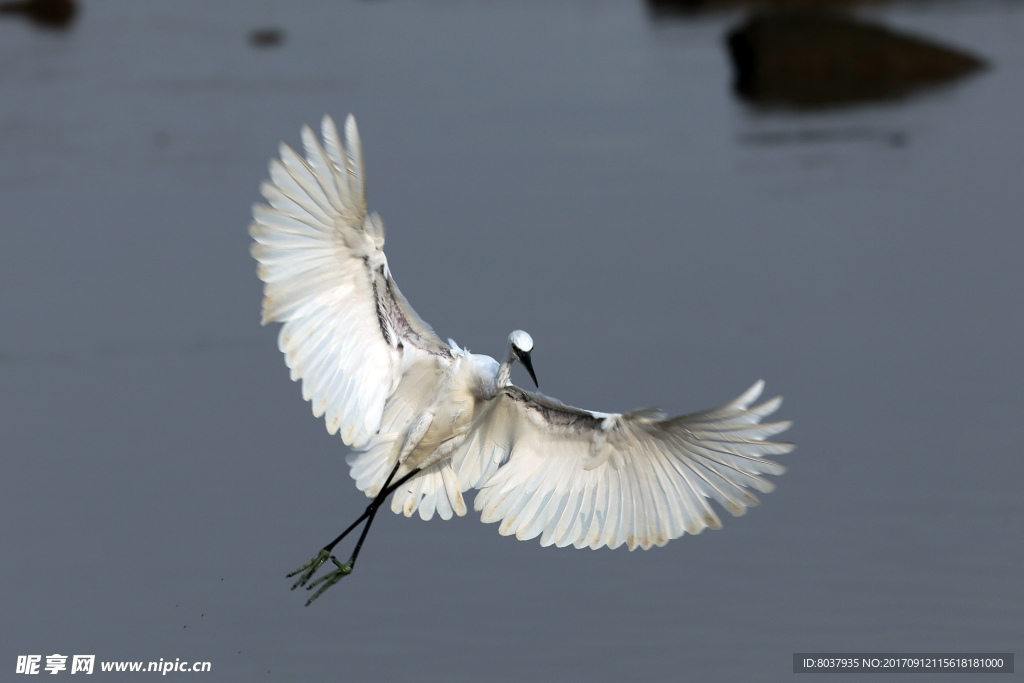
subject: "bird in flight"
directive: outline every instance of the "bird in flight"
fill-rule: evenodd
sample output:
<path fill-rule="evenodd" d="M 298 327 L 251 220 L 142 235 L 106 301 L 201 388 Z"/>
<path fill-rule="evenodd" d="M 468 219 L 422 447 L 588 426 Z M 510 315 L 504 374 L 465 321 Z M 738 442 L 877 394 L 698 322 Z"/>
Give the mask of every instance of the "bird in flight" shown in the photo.
<path fill-rule="evenodd" d="M 347 460 L 357 487 L 372 499 L 364 513 L 306 564 L 287 576 L 300 576 L 293 587 L 318 588 L 306 605 L 351 572 L 376 513 L 390 494 L 392 511 L 425 519 L 466 515 L 465 491 L 478 489 L 473 504 L 484 522 L 500 522 L 499 533 L 524 540 L 539 537 L 541 545 L 643 549 L 722 525 L 708 501 L 712 500 L 737 516 L 759 501 L 748 489 L 769 492 L 774 486 L 761 475 L 780 475 L 785 468 L 764 456 L 788 453 L 795 445 L 765 439 L 790 427 L 790 421 L 762 423 L 781 404 L 781 396 L 754 406 L 763 389 L 762 381 L 721 407 L 672 418 L 652 408 L 617 414 L 578 409 L 510 383 L 511 365 L 520 363 L 538 385 L 530 357 L 535 343 L 522 329 L 511 332 L 501 362 L 443 341 L 414 311 L 394 281 L 384 253 L 384 226 L 378 214 L 367 212 L 361 145 L 353 116 L 346 120 L 344 146 L 332 118 L 323 117 L 320 142 L 308 125 L 301 133 L 305 157 L 283 143 L 260 190 L 267 203 L 253 205 L 252 250 L 264 288 L 262 323 L 280 322 L 279 345 L 294 381 L 301 380 L 303 397 L 352 451 Z M 343 564 L 331 552 L 342 539 L 365 522 L 349 560 Z M 336 568 L 308 583 L 328 559 Z"/>

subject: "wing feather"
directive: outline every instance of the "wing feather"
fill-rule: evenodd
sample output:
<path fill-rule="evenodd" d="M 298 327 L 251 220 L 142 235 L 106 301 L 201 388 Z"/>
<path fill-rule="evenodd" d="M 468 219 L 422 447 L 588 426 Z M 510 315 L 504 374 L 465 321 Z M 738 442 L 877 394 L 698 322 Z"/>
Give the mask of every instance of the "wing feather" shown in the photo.
<path fill-rule="evenodd" d="M 454 515 L 462 516 L 466 514 L 466 507 L 458 486 L 458 482 L 448 462 L 441 462 L 429 467 L 397 489 L 393 495 L 391 507 L 392 511 L 410 517 L 417 511 L 422 520 L 430 520 L 436 512 L 442 519 L 447 520 Z M 361 475 L 364 463 L 357 462 L 352 471 L 354 476 L 358 467 Z M 386 468 L 383 476 L 390 472 L 390 468 Z"/>
<path fill-rule="evenodd" d="M 760 381 L 736 399 L 717 408 L 663 420 L 653 410 L 643 410 L 621 415 L 607 415 L 573 408 L 513 386 L 505 387 L 475 420 L 471 434 L 454 461 L 461 488 L 480 487 L 474 505 L 484 522 L 500 522 L 499 533 L 525 539 L 540 537 L 542 546 L 614 547 L 625 543 L 631 549 L 663 545 L 673 538 L 722 525 L 708 501 L 713 500 L 736 516 L 759 502 L 749 489 L 767 492 L 774 486 L 761 475 L 780 475 L 785 469 L 764 456 L 788 453 L 794 445 L 766 440 L 791 426 L 789 421 L 761 423 L 782 404 L 779 397 L 753 407 L 764 386 Z M 498 467 L 488 476 L 481 476 L 493 461 Z"/>
<path fill-rule="evenodd" d="M 386 404 L 412 370 L 421 364 L 434 374 L 451 359 L 450 350 L 412 309 L 393 280 L 383 251 L 384 233 L 379 217 L 367 214 L 361 146 L 353 117 L 346 120 L 344 147 L 331 117 L 325 117 L 321 127 L 322 145 L 308 126 L 301 129 L 304 156 L 286 144 L 280 145 L 279 158 L 269 164 L 270 181 L 260 185 L 266 204 L 254 205 L 250 233 L 260 278 L 264 281 L 263 323 L 282 322 L 278 343 L 294 380 L 301 380 L 304 399 L 310 401 L 314 415 L 323 416 L 329 433 L 339 433 L 346 444 L 365 452 L 352 473 L 364 490 L 383 483 L 382 472 L 393 449 L 385 436 L 378 439 Z M 403 395 L 403 410 L 392 416 L 392 428 L 401 429 L 409 418 L 408 403 L 430 403 L 432 387 L 418 382 L 419 396 Z M 443 515 L 452 507 L 429 497 L 427 506 Z M 429 481 L 443 487 L 441 474 Z"/>
<path fill-rule="evenodd" d="M 330 161 L 330 170 L 342 204 L 346 207 L 356 206 L 349 188 L 349 183 L 346 159 L 347 157 L 342 147 L 337 129 L 331 117 L 325 115 L 321 127 L 321 134 L 324 144 L 324 150 Z"/>

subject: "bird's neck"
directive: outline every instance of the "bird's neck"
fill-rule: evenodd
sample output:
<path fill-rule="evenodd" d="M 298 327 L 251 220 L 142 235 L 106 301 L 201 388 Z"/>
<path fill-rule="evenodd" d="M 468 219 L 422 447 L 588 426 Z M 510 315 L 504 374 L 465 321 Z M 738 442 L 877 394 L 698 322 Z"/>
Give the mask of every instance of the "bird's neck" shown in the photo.
<path fill-rule="evenodd" d="M 495 391 L 496 391 L 510 384 L 510 378 L 512 362 L 511 360 L 507 360 L 500 364 L 495 379 Z"/>
<path fill-rule="evenodd" d="M 501 389 L 511 384 L 510 378 L 512 365 L 515 358 L 510 348 L 505 361 L 500 364 L 494 378 L 493 392 L 489 398 L 496 396 Z"/>

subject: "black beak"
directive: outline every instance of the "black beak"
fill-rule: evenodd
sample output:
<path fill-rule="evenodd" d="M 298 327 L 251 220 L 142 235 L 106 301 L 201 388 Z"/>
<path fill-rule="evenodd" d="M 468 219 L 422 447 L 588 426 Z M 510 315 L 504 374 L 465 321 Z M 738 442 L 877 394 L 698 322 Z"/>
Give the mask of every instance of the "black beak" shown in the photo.
<path fill-rule="evenodd" d="M 531 357 L 529 352 L 517 352 L 517 357 L 529 374 L 535 385 L 539 390 L 539 385 L 536 378 L 534 370 L 532 366 Z"/>

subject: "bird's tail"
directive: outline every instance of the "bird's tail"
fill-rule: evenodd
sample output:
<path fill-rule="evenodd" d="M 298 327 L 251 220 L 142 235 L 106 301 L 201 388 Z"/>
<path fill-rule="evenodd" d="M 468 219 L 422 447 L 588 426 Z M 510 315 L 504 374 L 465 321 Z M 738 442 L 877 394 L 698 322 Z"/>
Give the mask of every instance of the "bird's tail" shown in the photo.
<path fill-rule="evenodd" d="M 398 488 L 393 495 L 391 511 L 410 517 L 417 511 L 422 519 L 430 520 L 435 512 L 444 520 L 450 519 L 453 515 L 464 516 L 467 510 L 457 479 L 449 461 L 429 467 Z M 374 497 L 379 493 L 393 468 L 397 457 L 399 434 L 389 433 L 374 436 L 365 450 L 352 453 L 345 458 L 351 469 L 350 473 L 359 489 L 365 492 L 368 497 Z M 405 473 L 401 467 L 394 478 L 399 479 Z"/>

